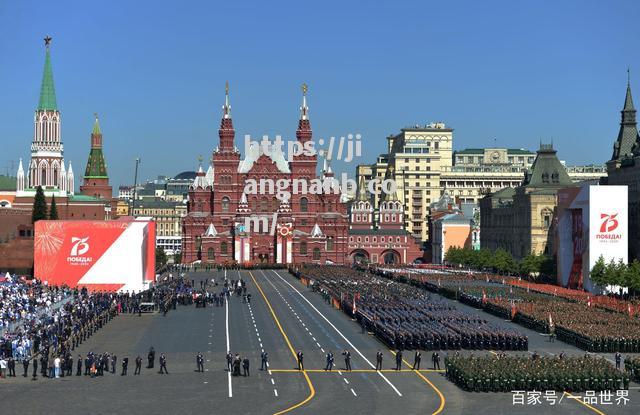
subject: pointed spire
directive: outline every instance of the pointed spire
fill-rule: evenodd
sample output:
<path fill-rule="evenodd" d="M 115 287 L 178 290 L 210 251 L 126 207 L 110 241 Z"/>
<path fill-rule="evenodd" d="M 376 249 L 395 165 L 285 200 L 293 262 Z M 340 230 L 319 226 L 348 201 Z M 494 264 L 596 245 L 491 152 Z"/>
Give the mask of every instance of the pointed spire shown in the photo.
<path fill-rule="evenodd" d="M 210 223 L 210 224 L 205 232 L 203 236 L 210 237 L 215 237 L 217 234 L 218 233 L 213 223 Z"/>
<path fill-rule="evenodd" d="M 321 229 L 318 224 L 319 223 L 315 223 L 314 227 L 312 228 L 311 235 L 312 238 L 320 238 L 324 237 L 324 235 Z"/>
<path fill-rule="evenodd" d="M 635 111 L 634 105 L 633 103 L 631 90 L 630 81 L 630 74 L 629 69 L 627 70 L 628 74 L 628 80 L 626 93 L 624 106 L 623 111 Z"/>
<path fill-rule="evenodd" d="M 94 113 L 95 120 L 92 132 L 92 134 L 97 135 L 102 135 L 99 123 L 98 114 L 96 113 Z"/>
<path fill-rule="evenodd" d="M 242 196 L 241 197 L 240 204 L 247 205 L 248 203 L 246 193 L 243 192 Z"/>
<path fill-rule="evenodd" d="M 50 47 L 51 37 L 48 36 L 44 38 L 45 44 L 45 62 L 41 87 L 39 103 L 37 110 L 44 110 L 57 111 L 57 106 L 55 90 L 53 78 L 51 61 L 50 56 Z"/>
<path fill-rule="evenodd" d="M 225 88 L 225 103 L 223 106 L 223 118 L 227 119 L 231 118 L 231 107 L 229 99 L 229 83 L 230 82 L 226 81 Z"/>
<path fill-rule="evenodd" d="M 17 174 L 17 185 L 16 190 L 19 191 L 23 191 L 26 186 L 25 185 L 25 178 L 23 166 L 22 162 L 22 158 L 20 158 L 19 163 Z"/>
<path fill-rule="evenodd" d="M 368 200 L 364 176 L 362 175 L 361 175 L 359 180 L 358 189 L 358 193 L 357 200 L 360 201 L 366 201 Z"/>
<path fill-rule="evenodd" d="M 308 90 L 308 86 L 305 82 L 302 86 L 303 98 L 302 105 L 300 108 L 301 112 L 297 130 L 296 135 L 297 140 L 304 143 L 312 139 L 312 133 L 309 118 L 308 112 L 309 110 L 306 99 L 306 94 Z"/>
<path fill-rule="evenodd" d="M 308 89 L 308 85 L 304 82 L 301 87 L 303 94 L 303 98 L 302 105 L 300 108 L 301 112 L 301 116 L 300 119 L 303 120 L 307 120 L 308 118 L 308 108 L 306 100 L 306 94 Z"/>

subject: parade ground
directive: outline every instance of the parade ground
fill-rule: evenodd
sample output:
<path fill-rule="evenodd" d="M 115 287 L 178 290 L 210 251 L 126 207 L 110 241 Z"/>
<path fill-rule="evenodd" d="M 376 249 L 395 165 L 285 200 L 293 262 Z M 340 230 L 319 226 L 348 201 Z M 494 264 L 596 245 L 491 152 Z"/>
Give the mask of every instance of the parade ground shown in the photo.
<path fill-rule="evenodd" d="M 3 414 L 108 414 L 119 413 L 142 414 L 274 414 L 278 413 L 331 414 L 640 414 L 640 390 L 637 384 L 631 384 L 626 405 L 616 401 L 615 391 L 610 402 L 584 403 L 584 394 L 559 393 L 539 396 L 523 393 L 524 404 L 514 403 L 514 393 L 475 393 L 463 391 L 445 378 L 444 370 L 432 370 L 431 352 L 424 352 L 420 370 L 412 370 L 413 351 L 405 351 L 403 369 L 396 372 L 394 352 L 369 333 L 363 333 L 361 327 L 285 271 L 265 270 L 241 271 L 227 271 L 228 280 L 243 278 L 252 297 L 249 304 L 233 294 L 224 305 L 199 308 L 179 305 L 168 313 L 120 314 L 73 352 L 74 357 L 93 351 L 115 353 L 119 360 L 128 356 L 130 363 L 140 354 L 144 362 L 141 375 L 134 377 L 132 363 L 126 376 L 120 376 L 120 370 L 100 377 L 74 376 L 52 380 L 40 377 L 36 381 L 21 377 L 0 380 L 0 399 Z M 529 337 L 529 351 L 524 353 L 582 355 L 584 351 L 558 341 L 549 342 L 549 337 L 456 302 L 458 309 L 481 315 L 489 321 L 518 330 Z M 226 369 L 225 357 L 228 350 L 250 360 L 250 376 L 233 376 Z M 154 369 L 146 369 L 146 355 L 151 346 L 167 357 L 168 375 L 159 375 L 157 363 Z M 224 271 L 188 273 L 185 277 L 195 280 L 195 288 L 204 279 L 222 284 Z M 353 371 L 345 371 L 342 353 L 345 349 L 351 351 Z M 331 372 L 325 371 L 325 355 L 334 352 L 336 365 Z M 262 351 L 269 353 L 269 370 L 259 370 Z M 374 370 L 377 351 L 384 353 L 383 371 Z M 203 353 L 205 372 L 196 372 L 196 356 Z M 296 355 L 299 350 L 304 354 L 304 370 L 297 369 Z"/>

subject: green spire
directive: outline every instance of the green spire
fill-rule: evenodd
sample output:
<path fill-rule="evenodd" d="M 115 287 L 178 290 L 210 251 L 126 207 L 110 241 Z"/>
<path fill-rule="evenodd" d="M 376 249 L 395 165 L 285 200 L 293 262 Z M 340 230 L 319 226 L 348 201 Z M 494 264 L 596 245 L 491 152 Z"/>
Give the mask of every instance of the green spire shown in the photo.
<path fill-rule="evenodd" d="M 98 117 L 97 113 L 94 113 L 95 118 L 95 122 L 93 127 L 92 134 L 96 135 L 100 134 L 100 135 L 102 134 L 100 128 Z"/>
<path fill-rule="evenodd" d="M 46 49 L 44 71 L 42 80 L 38 110 L 48 110 L 57 111 L 57 105 L 54 85 L 51 62 L 50 56 L 49 43 L 51 39 L 48 36 L 45 40 Z"/>

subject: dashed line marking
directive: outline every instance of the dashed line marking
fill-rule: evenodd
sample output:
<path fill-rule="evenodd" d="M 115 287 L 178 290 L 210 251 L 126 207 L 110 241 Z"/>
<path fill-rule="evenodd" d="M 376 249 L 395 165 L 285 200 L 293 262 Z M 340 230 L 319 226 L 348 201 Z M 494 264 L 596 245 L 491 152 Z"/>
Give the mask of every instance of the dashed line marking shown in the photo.
<path fill-rule="evenodd" d="M 349 381 L 345 378 L 342 379 L 344 380 L 346 384 L 349 384 Z"/>
<path fill-rule="evenodd" d="M 274 389 L 274 393 L 277 398 L 278 396 L 278 394 L 277 389 Z"/>
<path fill-rule="evenodd" d="M 350 389 L 353 395 L 356 396 L 357 396 L 357 395 L 353 388 Z"/>

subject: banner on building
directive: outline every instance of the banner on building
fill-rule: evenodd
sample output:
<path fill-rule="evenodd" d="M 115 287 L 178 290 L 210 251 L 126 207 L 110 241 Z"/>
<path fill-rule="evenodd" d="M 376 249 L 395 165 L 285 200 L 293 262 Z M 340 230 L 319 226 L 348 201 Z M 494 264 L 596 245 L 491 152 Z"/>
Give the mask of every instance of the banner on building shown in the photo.
<path fill-rule="evenodd" d="M 627 186 L 590 186 L 589 209 L 589 269 L 592 269 L 597 260 L 602 256 L 607 263 L 612 260 L 617 261 L 621 260 L 626 263 L 628 262 L 628 245 L 629 241 L 628 226 L 628 197 Z"/>
<path fill-rule="evenodd" d="M 147 218 L 139 218 L 135 220 L 98 221 L 38 221 L 35 225 L 34 258 L 34 273 L 36 278 L 50 285 L 66 285 L 70 287 L 85 287 L 92 291 L 103 291 L 138 292 L 149 287 L 149 283 L 155 281 L 155 222 Z"/>

